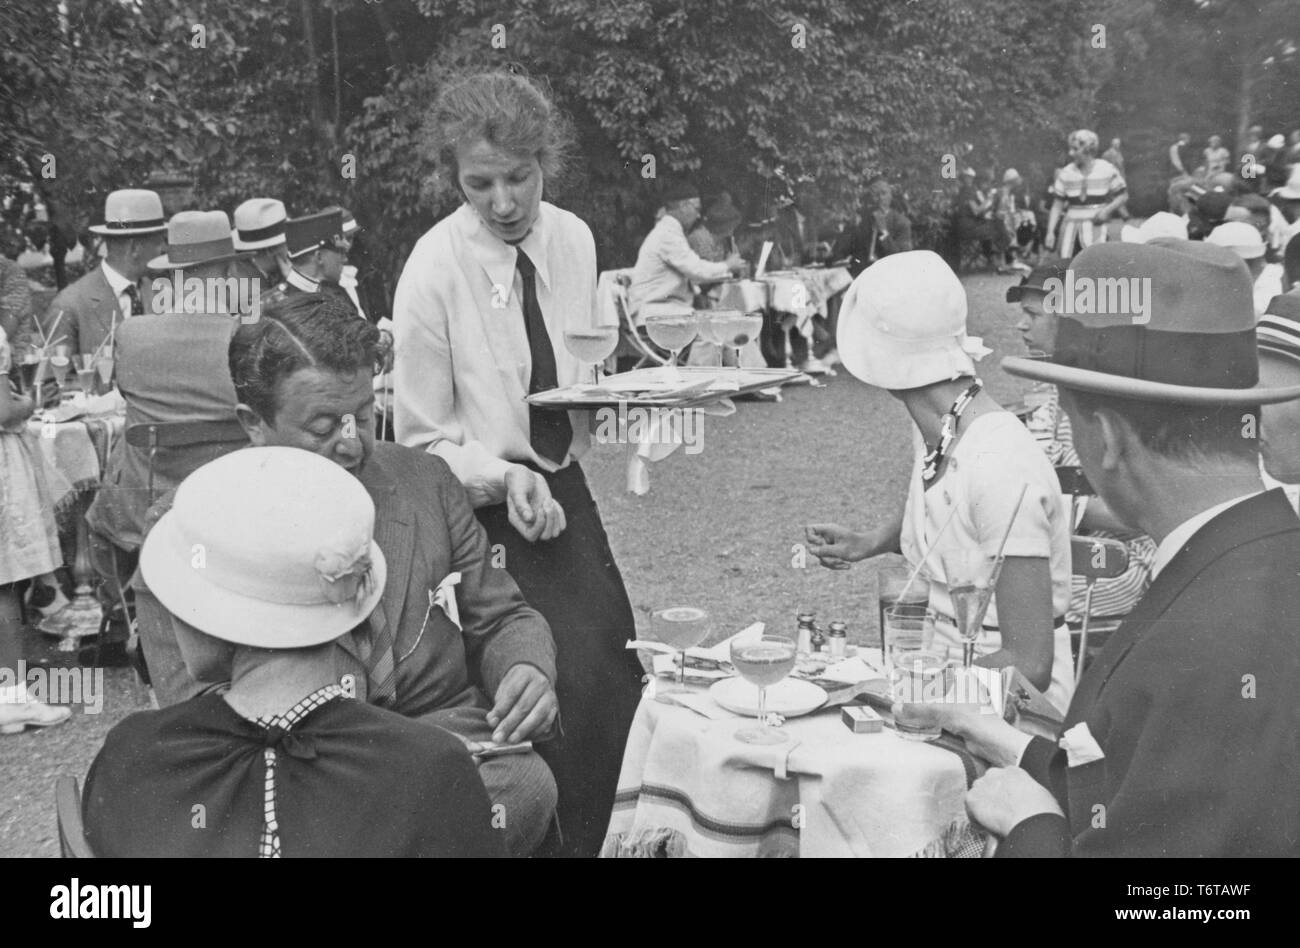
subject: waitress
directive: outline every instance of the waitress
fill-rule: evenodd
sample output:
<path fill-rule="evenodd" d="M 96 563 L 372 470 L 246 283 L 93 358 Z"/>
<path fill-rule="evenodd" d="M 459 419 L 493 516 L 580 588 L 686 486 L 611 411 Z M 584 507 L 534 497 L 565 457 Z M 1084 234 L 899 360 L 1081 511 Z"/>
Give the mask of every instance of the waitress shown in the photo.
<path fill-rule="evenodd" d="M 529 603 L 547 618 L 558 648 L 559 733 L 537 748 L 555 774 L 563 855 L 595 856 L 600 848 L 610 816 L 625 740 L 640 697 L 641 664 L 623 645 L 636 635 L 631 605 L 579 461 L 589 445 L 586 413 L 533 409 L 523 400 L 531 392 L 580 382 L 582 367 L 563 344 L 564 331 L 596 325 L 596 258 L 592 232 L 579 217 L 542 200 L 544 183 L 558 178 L 572 140 L 571 127 L 542 90 L 526 78 L 501 71 L 462 77 L 444 86 L 426 123 L 440 178 L 465 201 L 418 240 L 402 272 L 395 296 L 395 430 L 398 441 L 443 457 L 465 486 L 493 548 L 494 564 L 508 569 Z"/>

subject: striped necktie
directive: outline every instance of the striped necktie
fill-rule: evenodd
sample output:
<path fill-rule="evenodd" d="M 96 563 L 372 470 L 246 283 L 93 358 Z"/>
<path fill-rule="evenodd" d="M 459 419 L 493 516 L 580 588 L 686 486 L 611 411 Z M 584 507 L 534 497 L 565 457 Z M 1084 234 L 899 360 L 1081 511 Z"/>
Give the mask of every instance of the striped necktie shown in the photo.
<path fill-rule="evenodd" d="M 133 316 L 143 315 L 145 311 L 139 290 L 137 284 L 130 284 L 124 291 L 130 302 L 130 311 L 128 315 Z"/>
<path fill-rule="evenodd" d="M 516 267 L 521 276 L 523 285 L 522 306 L 532 362 L 529 394 L 556 388 L 558 384 L 555 355 L 536 294 L 536 266 L 521 248 L 517 248 Z M 561 465 L 567 457 L 573 434 L 567 411 L 543 409 L 529 405 L 530 443 L 537 454 Z"/>
<path fill-rule="evenodd" d="M 394 638 L 381 607 L 377 607 L 363 625 L 354 632 L 359 655 L 367 670 L 367 703 L 391 708 L 396 699 L 396 686 Z"/>

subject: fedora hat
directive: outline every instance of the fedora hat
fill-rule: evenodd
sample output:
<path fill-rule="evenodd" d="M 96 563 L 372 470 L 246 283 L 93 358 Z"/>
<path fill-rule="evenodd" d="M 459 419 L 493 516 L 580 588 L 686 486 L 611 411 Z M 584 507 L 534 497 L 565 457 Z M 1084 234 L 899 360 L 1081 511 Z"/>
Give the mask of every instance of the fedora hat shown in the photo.
<path fill-rule="evenodd" d="M 902 252 L 885 257 L 861 272 L 845 293 L 837 333 L 837 346 L 843 365 L 859 380 L 887 390 L 907 390 L 975 373 L 973 358 L 981 358 L 988 353 L 979 339 L 966 335 L 967 297 L 959 279 L 938 254 L 923 250 Z"/>
<path fill-rule="evenodd" d="M 1289 176 L 1287 183 L 1273 192 L 1271 196 L 1281 197 L 1287 199 L 1300 199 L 1300 162 L 1290 164 Z"/>
<path fill-rule="evenodd" d="M 158 233 L 166 229 L 163 207 L 159 195 L 152 190 L 138 189 L 126 189 L 110 192 L 105 201 L 105 224 L 91 225 L 88 229 L 95 234 L 111 237 L 126 237 Z"/>
<path fill-rule="evenodd" d="M 283 447 L 251 447 L 230 453 L 199 468 L 178 487 L 172 507 L 146 536 L 139 561 L 143 577 L 160 602 L 178 618 L 202 632 L 225 641 L 264 648 L 303 648 L 331 641 L 365 620 L 383 595 L 387 563 L 373 537 L 375 506 L 360 481 L 336 464 L 307 450 Z"/>
<path fill-rule="evenodd" d="M 1166 211 L 1161 211 L 1154 214 L 1139 225 L 1124 224 L 1121 231 L 1121 241 L 1129 243 L 1145 243 L 1159 237 L 1187 238 L 1187 223 L 1183 218 Z"/>
<path fill-rule="evenodd" d="M 230 222 L 224 211 L 182 211 L 175 214 L 167 224 L 167 244 L 165 252 L 149 261 L 147 268 L 158 271 L 190 267 L 235 258 L 242 255 L 234 249 Z"/>
<path fill-rule="evenodd" d="M 279 200 L 267 198 L 252 198 L 237 206 L 234 215 L 234 224 L 236 232 L 233 238 L 234 249 L 241 251 L 251 251 L 271 248 L 285 244 L 285 227 L 287 216 L 285 205 Z"/>
<path fill-rule="evenodd" d="M 1024 276 L 1018 285 L 1010 287 L 1006 290 L 1006 302 L 1011 303 L 1020 302 L 1024 297 L 1025 291 L 1032 290 L 1047 292 L 1044 285 L 1046 281 L 1053 278 L 1063 280 L 1069 267 L 1069 260 L 1057 259 L 1040 265 Z"/>
<path fill-rule="evenodd" d="M 320 248 L 331 249 L 346 253 L 344 242 L 343 211 L 338 206 L 297 218 L 290 218 L 286 225 L 286 240 L 290 257 L 295 258 Z"/>
<path fill-rule="evenodd" d="M 1008 357 L 1001 364 L 1008 373 L 1077 390 L 1145 401 L 1197 405 L 1249 406 L 1300 398 L 1300 386 L 1264 387 L 1259 385 L 1252 280 L 1244 262 L 1230 250 L 1203 242 L 1161 238 L 1145 244 L 1104 243 L 1088 247 L 1075 257 L 1053 308 L 1058 314 L 1058 334 L 1050 361 Z"/>

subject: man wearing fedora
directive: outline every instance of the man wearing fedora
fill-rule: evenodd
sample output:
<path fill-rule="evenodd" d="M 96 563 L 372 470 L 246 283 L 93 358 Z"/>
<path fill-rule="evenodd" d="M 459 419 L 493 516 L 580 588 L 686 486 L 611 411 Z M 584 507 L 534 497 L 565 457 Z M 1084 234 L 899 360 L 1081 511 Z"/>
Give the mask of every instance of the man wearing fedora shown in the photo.
<path fill-rule="evenodd" d="M 105 223 L 91 226 L 88 230 L 104 239 L 105 255 L 101 263 L 55 296 L 41 321 L 41 328 L 47 335 L 52 329 L 55 337 L 67 335 L 66 342 L 73 354 L 94 353 L 115 328 L 129 317 L 142 315 L 147 311 L 145 299 L 139 283 L 146 274 L 148 262 L 161 252 L 167 230 L 161 199 L 155 191 L 131 189 L 111 192 L 105 201 Z"/>
<path fill-rule="evenodd" d="M 252 198 L 240 204 L 234 212 L 234 249 L 249 255 L 245 264 L 250 276 L 259 278 L 263 289 L 268 291 L 288 278 L 291 267 L 289 260 L 285 235 L 287 214 L 284 204 L 278 200 L 270 198 Z"/>
<path fill-rule="evenodd" d="M 234 453 L 199 468 L 187 479 L 143 545 L 140 568 L 151 589 L 185 623 L 178 623 L 178 644 L 189 672 L 199 681 L 229 682 L 229 687 L 159 710 L 134 713 L 111 730 L 86 779 L 84 811 L 87 837 L 95 855 L 110 857 L 456 857 L 505 855 L 504 833 L 494 826 L 489 800 L 467 748 L 455 737 L 349 696 L 334 675 L 335 642 L 363 623 L 383 595 L 390 564 L 374 539 L 375 506 L 359 481 L 325 458 L 292 448 L 264 447 Z M 196 568 L 195 550 L 203 550 L 201 568 Z"/>
<path fill-rule="evenodd" d="M 1291 293 L 1276 296 L 1270 301 L 1256 328 L 1260 362 L 1261 385 L 1284 386 L 1300 382 L 1300 295 Z M 1261 422 L 1261 475 L 1267 487 L 1280 487 L 1285 491 L 1293 506 L 1300 510 L 1300 399 L 1263 406 Z"/>
<path fill-rule="evenodd" d="M 1084 473 L 1115 514 L 1158 542 L 1151 586 L 1083 674 L 1057 742 L 1025 736 L 999 719 L 909 705 L 965 737 L 969 746 L 995 766 L 970 789 L 967 802 L 971 817 L 1003 839 L 998 855 L 1165 856 L 1300 856 L 1300 747 L 1295 739 L 1300 667 L 1300 582 L 1300 521 L 1281 489 L 1266 490 L 1259 473 L 1259 407 L 1300 398 L 1300 384 L 1261 384 L 1249 274 L 1240 259 L 1222 247 L 1161 237 L 1145 245 L 1104 245 L 1087 248 L 1072 261 L 1075 281 L 1148 280 L 1150 304 L 1136 320 L 1132 313 L 1064 301 L 1052 360 L 1004 359 L 1008 373 L 1059 385 Z"/>
<path fill-rule="evenodd" d="M 346 263 L 350 240 L 344 229 L 344 210 L 339 207 L 331 207 L 316 213 L 287 220 L 285 234 L 290 265 L 284 280 L 262 297 L 265 306 L 303 293 L 317 293 L 339 299 L 361 316 L 358 306 L 340 284 Z"/>
<path fill-rule="evenodd" d="M 116 329 L 115 376 L 126 403 L 126 430 L 141 425 L 181 422 L 235 422 L 235 395 L 226 362 L 229 341 L 239 322 L 235 303 L 225 291 L 238 259 L 228 218 L 223 211 L 181 211 L 169 220 L 167 250 L 147 263 L 156 276 L 150 299 L 170 302 L 170 311 L 136 316 Z M 160 447 L 151 462 L 148 451 L 117 439 L 100 489 L 87 513 L 92 561 L 102 580 L 100 602 L 110 609 L 123 604 L 141 543 L 144 518 L 152 500 L 179 484 L 188 474 L 209 461 L 247 443 L 243 435 L 172 448 Z M 109 662 L 121 662 L 121 640 L 105 643 Z M 172 289 L 177 286 L 213 288 L 222 291 L 193 296 Z M 152 466 L 153 490 L 148 486 Z"/>

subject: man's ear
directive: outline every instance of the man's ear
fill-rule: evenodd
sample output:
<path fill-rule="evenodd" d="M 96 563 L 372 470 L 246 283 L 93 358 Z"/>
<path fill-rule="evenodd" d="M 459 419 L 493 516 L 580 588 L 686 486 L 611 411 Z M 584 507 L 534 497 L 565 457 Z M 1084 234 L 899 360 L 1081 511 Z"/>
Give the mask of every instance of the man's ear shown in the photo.
<path fill-rule="evenodd" d="M 1118 415 L 1105 409 L 1100 409 L 1094 415 L 1097 425 L 1102 449 L 1101 466 L 1103 470 L 1112 471 L 1117 470 L 1122 460 L 1131 453 L 1131 441 L 1136 436 L 1127 421 Z"/>
<path fill-rule="evenodd" d="M 252 446 L 266 446 L 267 442 L 266 423 L 252 408 L 243 403 L 239 403 L 236 407 L 235 411 L 237 419 L 248 435 Z"/>

